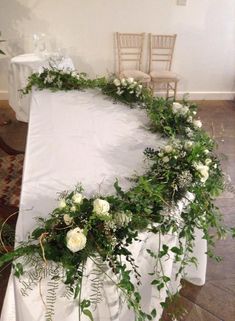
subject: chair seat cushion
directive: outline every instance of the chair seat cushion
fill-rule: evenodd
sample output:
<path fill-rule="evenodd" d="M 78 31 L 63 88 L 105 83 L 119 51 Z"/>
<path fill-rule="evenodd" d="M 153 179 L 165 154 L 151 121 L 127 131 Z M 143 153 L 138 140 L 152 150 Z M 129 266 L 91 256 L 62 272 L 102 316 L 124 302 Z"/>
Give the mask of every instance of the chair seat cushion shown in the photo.
<path fill-rule="evenodd" d="M 139 70 L 124 70 L 120 73 L 119 77 L 122 78 L 133 78 L 137 81 L 142 82 L 150 82 L 151 79 L 149 75 Z"/>
<path fill-rule="evenodd" d="M 157 71 L 151 71 L 150 74 L 151 78 L 153 81 L 158 80 L 166 80 L 164 79 L 169 80 L 167 79 L 174 81 L 178 81 L 180 79 L 179 75 L 178 75 L 175 73 L 171 71 L 159 70 L 160 71 L 155 70 Z"/>
<path fill-rule="evenodd" d="M 9 155 L 0 157 L 0 202 L 5 205 L 9 205 L 18 207 L 19 203 L 21 187 L 22 176 L 24 156 L 22 153 L 17 155 Z"/>

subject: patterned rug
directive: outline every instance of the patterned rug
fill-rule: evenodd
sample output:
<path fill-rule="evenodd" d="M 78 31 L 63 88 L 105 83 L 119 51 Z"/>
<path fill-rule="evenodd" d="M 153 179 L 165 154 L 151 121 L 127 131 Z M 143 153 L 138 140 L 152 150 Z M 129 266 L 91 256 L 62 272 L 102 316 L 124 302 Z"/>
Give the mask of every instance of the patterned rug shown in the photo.
<path fill-rule="evenodd" d="M 24 154 L 19 154 L 17 155 L 9 155 L 0 157 L 0 203 L 4 205 L 9 205 L 17 207 L 19 206 L 20 193 L 21 189 L 22 175 L 23 170 Z"/>

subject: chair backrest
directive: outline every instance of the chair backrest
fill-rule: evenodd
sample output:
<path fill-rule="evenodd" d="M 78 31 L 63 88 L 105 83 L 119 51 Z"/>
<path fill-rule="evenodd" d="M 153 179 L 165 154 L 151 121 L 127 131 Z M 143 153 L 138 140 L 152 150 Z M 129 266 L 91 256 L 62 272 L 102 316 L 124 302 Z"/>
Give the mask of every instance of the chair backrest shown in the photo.
<path fill-rule="evenodd" d="M 145 33 L 118 33 L 117 31 L 116 36 L 116 40 L 118 60 L 118 73 L 119 73 L 125 69 L 134 69 L 141 70 L 143 47 L 144 43 L 144 39 Z"/>
<path fill-rule="evenodd" d="M 177 35 L 176 34 L 172 35 L 155 35 L 149 34 L 149 71 L 153 70 L 154 69 L 154 65 L 158 65 L 157 69 L 167 70 L 171 70 L 173 54 L 174 52 L 175 43 Z"/>

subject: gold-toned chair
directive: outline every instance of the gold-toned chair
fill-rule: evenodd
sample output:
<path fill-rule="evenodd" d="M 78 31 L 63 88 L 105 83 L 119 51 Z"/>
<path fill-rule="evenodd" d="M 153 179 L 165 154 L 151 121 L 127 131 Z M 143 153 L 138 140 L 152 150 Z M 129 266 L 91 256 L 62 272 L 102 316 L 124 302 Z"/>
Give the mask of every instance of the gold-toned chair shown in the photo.
<path fill-rule="evenodd" d="M 151 84 L 153 92 L 157 89 L 157 87 L 163 86 L 166 90 L 166 95 L 168 99 L 170 91 L 173 91 L 174 100 L 176 100 L 177 88 L 178 82 L 180 79 L 178 75 L 171 70 L 174 51 L 177 34 L 171 35 L 157 35 L 149 34 L 149 73 L 151 77 Z"/>
<path fill-rule="evenodd" d="M 118 33 L 117 31 L 116 36 L 117 57 L 118 59 L 118 69 L 117 76 L 120 78 L 133 78 L 137 81 L 142 82 L 140 83 L 146 84 L 150 83 L 151 78 L 148 74 L 142 71 L 142 60 L 144 41 L 145 33 Z"/>

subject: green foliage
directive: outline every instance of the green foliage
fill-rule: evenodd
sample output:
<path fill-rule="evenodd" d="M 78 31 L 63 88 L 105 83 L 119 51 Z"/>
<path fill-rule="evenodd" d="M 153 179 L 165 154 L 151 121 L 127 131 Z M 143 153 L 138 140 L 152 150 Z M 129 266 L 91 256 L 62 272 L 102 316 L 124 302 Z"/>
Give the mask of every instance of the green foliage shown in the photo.
<path fill-rule="evenodd" d="M 46 88 L 53 91 L 62 90 L 83 90 L 87 88 L 97 88 L 115 101 L 120 101 L 132 107 L 139 105 L 146 109 L 150 122 L 150 130 L 160 132 L 169 138 L 168 144 L 157 150 L 148 147 L 144 153 L 150 167 L 144 174 L 133 178 L 133 187 L 127 191 L 123 191 L 117 180 L 114 184 L 116 195 L 99 196 L 99 198 L 85 198 L 81 184 L 74 191 L 62 193 L 58 205 L 47 219 L 38 219 L 39 226 L 32 232 L 28 243 L 20 245 L 14 252 L 0 256 L 0 265 L 19 257 L 36 259 L 28 262 L 38 273 L 30 276 L 30 283 L 24 285 L 27 290 L 43 273 L 42 266 L 31 262 L 46 263 L 50 260 L 64 271 L 63 280 L 54 272 L 48 292 L 51 296 L 47 314 L 47 320 L 52 320 L 56 295 L 56 285 L 59 279 L 65 283 L 73 297 L 79 300 L 79 311 L 93 321 L 92 307 L 100 302 L 104 277 L 109 279 L 121 292 L 129 307 L 135 311 L 137 321 L 152 320 L 158 315 L 155 309 L 147 313 L 141 307 L 141 299 L 139 288 L 141 277 L 137 266 L 128 246 L 138 239 L 139 232 L 144 230 L 155 235 L 160 247 L 156 252 L 146 248 L 154 263 L 151 271 L 145 271 L 152 276 L 151 283 L 159 291 L 166 290 L 168 298 L 172 296 L 169 285 L 170 277 L 164 273 L 163 263 L 173 256 L 178 265 L 177 276 L 182 276 L 188 264 L 198 264 L 192 254 L 196 228 L 201 229 L 209 245 L 208 254 L 218 259 L 212 252 L 216 237 L 224 238 L 228 230 L 223 224 L 220 211 L 213 205 L 213 200 L 224 188 L 224 180 L 219 161 L 214 153 L 215 143 L 201 128 L 201 123 L 196 117 L 196 105 L 185 102 L 180 104 L 153 97 L 150 91 L 132 79 L 109 79 L 101 78 L 90 80 L 85 74 L 49 68 L 31 75 L 27 85 L 22 91 L 23 95 L 29 93 L 33 86 L 41 90 Z M 94 263 L 93 293 L 90 298 L 81 300 L 82 280 L 85 262 L 89 259 Z M 170 247 L 162 241 L 164 235 L 173 233 L 178 237 L 178 244 Z M 16 275 L 21 278 L 24 273 L 22 264 L 18 261 L 14 266 Z M 178 202 L 182 199 L 186 202 L 181 214 L 177 210 Z M 110 267 L 115 277 L 113 280 L 107 273 L 107 267 Z M 167 302 L 161 302 L 162 307 L 166 307 Z M 77 240 L 70 245 L 70 238 Z M 234 235 L 234 229 L 229 230 Z M 211 228 L 215 232 L 211 235 Z"/>
<path fill-rule="evenodd" d="M 0 218 L 0 226 L 2 241 L 3 242 L 5 246 L 12 247 L 14 246 L 15 233 L 14 228 L 10 225 L 6 223 Z M 5 253 L 4 246 L 3 248 L 2 243 L 0 243 L 0 255 L 4 253 Z"/>

